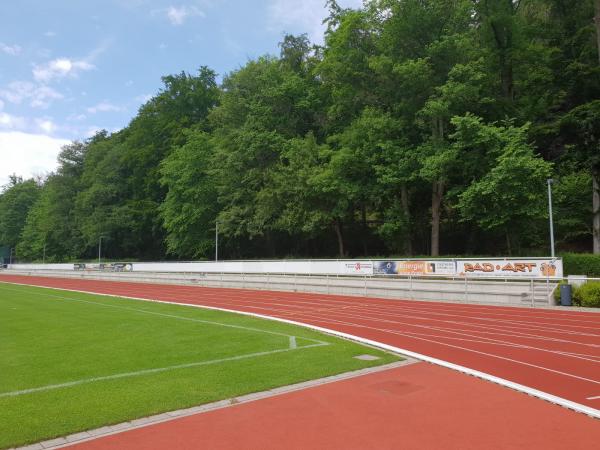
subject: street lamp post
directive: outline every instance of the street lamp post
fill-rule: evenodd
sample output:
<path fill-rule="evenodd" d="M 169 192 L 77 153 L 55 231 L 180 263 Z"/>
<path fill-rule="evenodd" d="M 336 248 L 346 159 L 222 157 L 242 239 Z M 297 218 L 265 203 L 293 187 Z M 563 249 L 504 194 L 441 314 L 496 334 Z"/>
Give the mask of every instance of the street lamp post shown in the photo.
<path fill-rule="evenodd" d="M 553 224 L 552 195 L 552 190 L 551 186 L 555 180 L 551 179 L 547 179 L 548 194 L 549 220 L 550 234 L 551 256 L 553 259 L 555 256 L 554 231 Z"/>
<path fill-rule="evenodd" d="M 215 262 L 219 261 L 218 260 L 218 223 L 216 220 L 215 225 Z"/>
<path fill-rule="evenodd" d="M 14 248 L 11 248 L 10 250 L 9 261 L 9 265 L 12 265 L 12 259 Z"/>
<path fill-rule="evenodd" d="M 45 264 L 46 248 L 46 243 L 44 243 L 43 252 L 43 264 Z"/>
<path fill-rule="evenodd" d="M 98 264 L 102 263 L 101 262 L 101 254 L 102 244 L 102 240 L 104 236 L 100 236 L 99 239 L 98 256 Z"/>

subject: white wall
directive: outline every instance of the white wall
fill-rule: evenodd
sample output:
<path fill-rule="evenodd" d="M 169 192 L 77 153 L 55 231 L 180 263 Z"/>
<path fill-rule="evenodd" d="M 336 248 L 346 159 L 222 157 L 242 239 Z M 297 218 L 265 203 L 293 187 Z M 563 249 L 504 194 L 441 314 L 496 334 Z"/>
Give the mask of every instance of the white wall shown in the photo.
<path fill-rule="evenodd" d="M 286 260 L 266 261 L 174 262 L 147 262 L 131 263 L 132 271 L 137 272 L 168 272 L 191 273 L 271 273 L 311 275 L 315 274 L 347 275 L 373 275 L 374 260 Z M 425 263 L 444 262 L 447 267 L 454 266 L 455 271 L 444 271 L 436 275 L 454 276 L 461 276 L 465 274 L 465 267 L 482 267 L 493 271 L 489 272 L 481 270 L 467 273 L 468 277 L 477 276 L 508 278 L 522 276 L 534 278 L 543 278 L 547 276 L 539 269 L 545 264 L 552 264 L 555 269 L 554 277 L 563 277 L 562 259 L 552 260 L 548 258 L 523 258 L 517 259 L 501 258 L 489 259 L 458 259 L 418 260 Z M 74 271 L 74 264 L 14 264 L 8 268 L 19 270 L 47 270 Z M 509 263 L 516 264 L 529 264 L 526 272 L 516 272 L 503 270 Z M 91 263 L 86 265 L 86 270 L 99 270 L 98 264 Z M 398 272 L 399 275 L 429 275 L 425 273 L 417 272 L 412 273 Z M 396 263 L 405 262 L 409 260 L 391 260 Z M 424 264 L 414 264 L 416 268 Z"/>

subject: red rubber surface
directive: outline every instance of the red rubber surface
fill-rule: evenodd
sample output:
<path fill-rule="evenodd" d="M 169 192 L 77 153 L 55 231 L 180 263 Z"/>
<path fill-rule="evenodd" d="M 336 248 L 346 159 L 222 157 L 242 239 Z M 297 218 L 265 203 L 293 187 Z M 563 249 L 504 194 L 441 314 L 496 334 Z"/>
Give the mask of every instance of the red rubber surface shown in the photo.
<path fill-rule="evenodd" d="M 600 440 L 600 426 L 596 420 L 485 381 L 426 363 L 412 365 L 213 411 L 129 431 L 71 446 L 68 450 L 104 450 L 195 449 L 228 450 L 249 449 L 276 450 L 325 449 L 329 450 L 400 449 L 490 450 L 499 449 L 589 450 L 595 448 Z"/>
<path fill-rule="evenodd" d="M 218 307 L 275 316 L 337 330 L 413 351 L 474 369 L 525 385 L 597 409 L 600 404 L 600 314 L 580 312 L 379 299 L 314 294 L 197 287 L 105 281 L 13 276 L 1 274 L 0 281 L 12 282 Z"/>

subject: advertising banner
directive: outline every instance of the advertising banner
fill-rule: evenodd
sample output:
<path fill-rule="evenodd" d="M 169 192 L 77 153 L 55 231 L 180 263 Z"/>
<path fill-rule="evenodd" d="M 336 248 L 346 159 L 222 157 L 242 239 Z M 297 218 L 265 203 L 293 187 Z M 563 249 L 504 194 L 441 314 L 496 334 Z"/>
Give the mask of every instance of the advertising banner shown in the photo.
<path fill-rule="evenodd" d="M 542 278 L 551 277 L 563 277 L 563 272 L 562 259 L 554 260 L 550 259 L 546 260 L 531 260 L 521 259 L 499 260 L 490 259 L 490 260 L 457 261 L 457 271 L 459 276 L 464 276 L 519 277 L 517 276 Z"/>
<path fill-rule="evenodd" d="M 361 275 L 373 275 L 373 262 L 369 261 L 357 261 L 355 262 L 342 262 L 341 264 L 342 274 Z"/>
<path fill-rule="evenodd" d="M 454 261 L 450 260 L 426 261 L 419 261 L 406 260 L 402 261 L 374 261 L 374 274 L 385 275 L 425 275 L 429 274 L 452 275 L 456 274 L 456 266 Z"/>

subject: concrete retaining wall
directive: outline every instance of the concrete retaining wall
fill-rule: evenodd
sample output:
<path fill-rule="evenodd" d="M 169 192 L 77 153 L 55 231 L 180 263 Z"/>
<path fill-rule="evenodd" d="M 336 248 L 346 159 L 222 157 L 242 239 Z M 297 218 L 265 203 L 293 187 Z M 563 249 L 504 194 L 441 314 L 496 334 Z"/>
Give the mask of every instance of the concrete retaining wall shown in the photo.
<path fill-rule="evenodd" d="M 456 279 L 426 278 L 393 278 L 366 276 L 316 276 L 281 274 L 204 273 L 99 272 L 59 271 L 32 271 L 10 270 L 6 273 L 22 275 L 138 282 L 252 289 L 261 290 L 287 291 L 403 299 L 449 301 L 488 304 L 504 304 L 529 306 L 554 304 L 552 294 L 557 285 L 551 281 L 529 280 L 501 281 L 464 278 Z"/>

